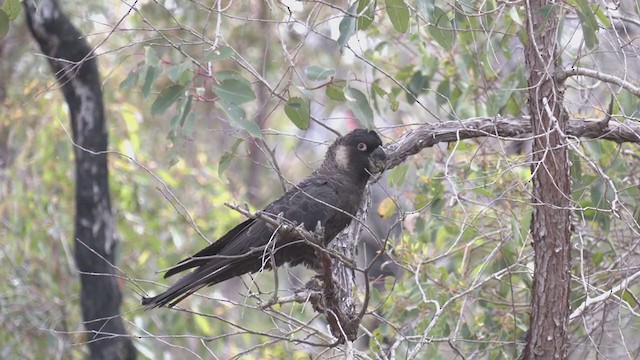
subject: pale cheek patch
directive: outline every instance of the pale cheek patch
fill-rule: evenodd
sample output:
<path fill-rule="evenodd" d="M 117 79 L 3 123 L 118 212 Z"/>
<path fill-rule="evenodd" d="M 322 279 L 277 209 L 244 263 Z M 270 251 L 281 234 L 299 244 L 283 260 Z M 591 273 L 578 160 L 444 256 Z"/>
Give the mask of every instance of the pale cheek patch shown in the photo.
<path fill-rule="evenodd" d="M 350 166 L 350 161 L 349 150 L 346 146 L 342 145 L 341 145 L 337 147 L 335 154 L 335 159 L 336 163 L 340 169 L 345 170 L 349 170 Z"/>

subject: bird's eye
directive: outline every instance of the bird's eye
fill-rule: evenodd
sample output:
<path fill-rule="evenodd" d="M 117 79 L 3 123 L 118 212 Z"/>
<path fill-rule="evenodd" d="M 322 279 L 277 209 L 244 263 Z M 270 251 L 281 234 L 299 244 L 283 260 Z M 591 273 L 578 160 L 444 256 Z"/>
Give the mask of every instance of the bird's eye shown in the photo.
<path fill-rule="evenodd" d="M 367 149 L 367 145 L 364 143 L 360 143 L 357 145 L 357 149 L 360 151 L 366 151 Z"/>

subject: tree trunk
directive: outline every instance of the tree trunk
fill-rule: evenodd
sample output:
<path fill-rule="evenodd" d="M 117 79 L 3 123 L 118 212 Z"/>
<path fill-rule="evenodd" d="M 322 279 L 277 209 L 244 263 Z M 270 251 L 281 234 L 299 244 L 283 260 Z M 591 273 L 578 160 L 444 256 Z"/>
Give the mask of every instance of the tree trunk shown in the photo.
<path fill-rule="evenodd" d="M 121 293 L 113 269 L 116 241 L 113 216 L 111 211 L 108 182 L 107 157 L 105 152 L 108 143 L 100 79 L 95 58 L 91 48 L 84 38 L 64 15 L 54 0 L 43 0 L 38 4 L 29 0 L 24 2 L 29 28 L 46 56 L 62 88 L 71 116 L 76 166 L 76 201 L 75 250 L 76 264 L 80 274 L 81 286 L 81 307 L 87 333 L 85 340 L 88 344 L 91 359 L 132 359 L 136 357 L 135 348 L 126 333 L 119 309 L 121 302 Z"/>
<path fill-rule="evenodd" d="M 534 210 L 531 226 L 535 268 L 532 295 L 531 322 L 523 355 L 524 359 L 564 359 L 567 353 L 567 329 L 569 310 L 570 270 L 571 251 L 570 240 L 570 175 L 565 133 L 568 117 L 563 107 L 564 84 L 556 82 L 555 76 L 558 59 L 556 50 L 559 5 L 550 0 L 528 0 L 527 5 L 527 18 L 528 40 L 525 46 L 526 65 L 529 72 L 529 109 L 534 139 L 532 173 Z"/>

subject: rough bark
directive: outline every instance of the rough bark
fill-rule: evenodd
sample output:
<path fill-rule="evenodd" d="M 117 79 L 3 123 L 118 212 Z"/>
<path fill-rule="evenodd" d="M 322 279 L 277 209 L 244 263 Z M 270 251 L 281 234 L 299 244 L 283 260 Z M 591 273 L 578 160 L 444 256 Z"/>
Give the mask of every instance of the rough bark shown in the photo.
<path fill-rule="evenodd" d="M 533 214 L 530 230 L 534 249 L 534 279 L 533 283 L 530 326 L 523 355 L 524 359 L 564 359 L 567 355 L 567 327 L 569 315 L 570 275 L 571 266 L 570 217 L 571 182 L 570 178 L 566 132 L 569 120 L 563 105 L 564 85 L 555 79 L 558 59 L 556 50 L 557 28 L 559 16 L 559 5 L 550 0 L 529 0 L 527 4 L 527 20 L 528 40 L 525 46 L 526 65 L 529 72 L 529 108 L 532 132 L 534 137 L 532 152 Z"/>
<path fill-rule="evenodd" d="M 70 111 L 76 168 L 75 258 L 81 281 L 81 308 L 87 335 L 85 339 L 89 347 L 91 359 L 132 359 L 137 356 L 132 343 L 126 335 L 123 321 L 120 315 L 121 293 L 112 266 L 115 256 L 116 238 L 109 194 L 106 150 L 108 141 L 99 73 L 91 47 L 61 11 L 55 0 L 44 0 L 38 3 L 30 0 L 24 2 L 29 27 L 33 36 L 39 44 L 59 82 Z"/>
<path fill-rule="evenodd" d="M 493 117 L 477 118 L 458 121 L 451 121 L 433 124 L 422 125 L 407 132 L 397 140 L 384 146 L 387 154 L 387 170 L 402 164 L 409 156 L 416 154 L 425 148 L 431 147 L 439 143 L 455 142 L 466 139 L 486 137 L 494 137 L 506 140 L 512 139 L 523 142 L 532 131 L 531 117 L 526 116 L 518 117 Z M 622 122 L 610 121 L 605 124 L 602 120 L 590 119 L 576 119 L 567 121 L 565 135 L 575 138 L 603 139 L 620 143 L 630 142 L 635 143 L 640 143 L 640 123 L 633 121 Z"/>

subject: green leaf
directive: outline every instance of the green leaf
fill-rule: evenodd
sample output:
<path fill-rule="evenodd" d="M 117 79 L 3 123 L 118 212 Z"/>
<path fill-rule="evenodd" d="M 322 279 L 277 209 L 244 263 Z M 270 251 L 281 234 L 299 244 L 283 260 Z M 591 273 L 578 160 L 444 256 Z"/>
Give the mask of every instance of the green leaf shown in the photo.
<path fill-rule="evenodd" d="M 2 9 L 7 15 L 10 21 L 11 20 L 15 20 L 19 15 L 21 11 L 20 1 L 18 0 L 5 0 L 3 6 L 2 4 Z"/>
<path fill-rule="evenodd" d="M 594 254 L 593 252 L 592 261 L 593 265 L 597 267 L 598 266 L 599 266 L 604 258 L 604 254 L 602 252 L 598 251 L 597 250 Z"/>
<path fill-rule="evenodd" d="M 172 141 L 176 139 L 177 137 L 179 124 L 180 122 L 180 114 L 175 114 L 172 118 L 170 122 L 170 130 L 168 134 L 167 135 L 167 139 Z"/>
<path fill-rule="evenodd" d="M 182 114 L 180 120 L 180 126 L 184 126 L 186 118 L 190 113 L 193 99 L 193 96 L 189 95 L 186 100 L 183 107 L 182 108 Z"/>
<path fill-rule="evenodd" d="M 390 104 L 390 109 L 395 112 L 396 111 L 399 109 L 399 102 L 397 99 L 396 95 L 393 93 L 389 93 L 387 96 L 387 98 Z"/>
<path fill-rule="evenodd" d="M 261 131 L 258 125 L 255 123 L 249 120 L 244 120 L 238 122 L 239 127 L 244 130 L 250 135 L 255 138 L 261 138 L 262 136 Z"/>
<path fill-rule="evenodd" d="M 433 13 L 433 23 L 429 27 L 429 32 L 438 43 L 441 46 L 447 50 L 451 50 L 455 42 L 455 32 L 453 28 L 452 24 L 447 15 L 443 10 L 436 6 L 434 6 Z"/>
<path fill-rule="evenodd" d="M 162 113 L 168 109 L 184 92 L 186 86 L 180 85 L 172 85 L 162 90 L 162 91 L 151 106 L 151 111 L 152 115 L 157 115 Z"/>
<path fill-rule="evenodd" d="M 583 34 L 587 48 L 591 49 L 597 45 L 598 43 L 597 33 L 598 29 L 598 23 L 594 13 L 591 9 L 587 0 L 574 0 L 577 6 L 577 10 L 578 16 L 581 21 L 582 28 Z"/>
<path fill-rule="evenodd" d="M 228 102 L 223 100 L 219 100 L 221 101 L 216 102 L 216 107 L 225 112 L 229 120 L 233 122 L 246 120 L 246 112 L 238 105 L 234 103 Z"/>
<path fill-rule="evenodd" d="M 2 38 L 8 33 L 9 27 L 9 17 L 7 13 L 4 10 L 0 9 L 0 38 Z"/>
<path fill-rule="evenodd" d="M 622 299 L 627 303 L 635 305 L 634 307 L 638 305 L 638 303 L 636 299 L 636 297 L 633 293 L 626 289 L 623 290 Z"/>
<path fill-rule="evenodd" d="M 587 24 L 589 28 L 597 30 L 598 26 L 598 23 L 596 19 L 595 15 L 590 6 L 588 0 L 575 0 L 579 12 L 583 14 L 584 20 Z"/>
<path fill-rule="evenodd" d="M 195 115 L 193 112 L 189 112 L 185 117 L 183 122 L 182 129 L 182 134 L 183 136 L 188 138 L 192 138 L 195 131 Z"/>
<path fill-rule="evenodd" d="M 320 81 L 325 80 L 335 75 L 335 70 L 323 68 L 319 66 L 313 65 L 305 68 L 305 73 L 308 79 L 314 81 Z"/>
<path fill-rule="evenodd" d="M 358 4 L 357 9 L 358 18 L 357 23 L 357 28 L 360 30 L 366 30 L 373 22 L 375 14 L 376 2 L 375 0 L 360 0 L 356 3 Z"/>
<path fill-rule="evenodd" d="M 235 51 L 230 47 L 226 46 L 222 46 L 212 51 L 206 53 L 205 58 L 206 61 L 218 61 L 230 58 L 234 55 L 235 55 Z"/>
<path fill-rule="evenodd" d="M 150 93 L 153 84 L 157 76 L 158 72 L 155 66 L 148 66 L 146 71 L 144 83 L 142 89 L 143 96 L 146 98 Z"/>
<path fill-rule="evenodd" d="M 417 0 L 417 10 L 419 15 L 420 15 L 425 19 L 430 20 L 434 8 L 434 4 L 435 0 Z"/>
<path fill-rule="evenodd" d="M 134 69 L 134 70 L 130 72 L 126 78 L 120 83 L 119 88 L 121 90 L 129 88 L 134 85 L 137 81 L 139 77 L 140 74 L 138 69 Z"/>
<path fill-rule="evenodd" d="M 221 157 L 218 164 L 218 177 L 222 178 L 222 176 L 225 172 L 229 165 L 231 160 L 234 158 L 237 151 L 238 146 L 242 143 L 243 139 L 241 138 L 236 140 L 229 150 L 225 151 Z"/>
<path fill-rule="evenodd" d="M 356 117 L 360 120 L 361 124 L 370 129 L 373 128 L 373 111 L 369 104 L 369 103 L 365 94 L 355 88 L 347 87 L 345 91 L 345 95 L 348 101 L 348 106 L 353 112 Z"/>
<path fill-rule="evenodd" d="M 346 99 L 344 92 L 345 92 L 346 81 L 342 80 L 338 80 L 333 82 L 328 85 L 325 92 L 328 97 L 333 100 L 338 101 L 345 101 Z"/>
<path fill-rule="evenodd" d="M 510 17 L 513 21 L 521 26 L 523 26 L 523 24 L 522 17 L 521 19 L 519 12 L 518 14 L 518 9 L 514 6 L 513 8 L 512 6 L 508 12 L 508 13 Z"/>
<path fill-rule="evenodd" d="M 407 84 L 407 88 L 411 94 L 407 94 L 407 100 L 410 104 L 414 103 L 419 95 L 425 92 L 429 87 L 430 81 L 429 77 L 422 75 L 422 71 L 416 71 L 412 76 L 408 85 Z"/>
<path fill-rule="evenodd" d="M 610 19 L 605 12 L 602 7 L 598 6 L 595 10 L 594 12 L 597 17 L 605 28 L 610 29 L 612 25 Z"/>
<path fill-rule="evenodd" d="M 294 97 L 289 99 L 284 109 L 285 113 L 291 120 L 299 129 L 305 130 L 309 127 L 310 119 L 310 112 L 309 103 L 305 100 L 299 97 Z"/>
<path fill-rule="evenodd" d="M 213 92 L 217 95 L 222 99 L 228 102 L 236 104 L 241 104 L 249 102 L 255 100 L 256 96 L 251 87 L 246 83 L 240 80 L 234 79 L 226 79 L 221 82 L 220 85 L 213 88 Z"/>
<path fill-rule="evenodd" d="M 355 10 L 353 5 L 350 9 L 350 14 L 345 15 L 341 21 L 339 25 L 339 32 L 340 34 L 337 42 L 341 49 L 346 45 L 350 38 L 355 34 L 356 30 L 356 16 L 351 15 L 351 11 Z"/>
<path fill-rule="evenodd" d="M 387 14 L 395 30 L 401 33 L 406 33 L 408 29 L 409 23 L 409 10 L 407 6 L 403 0 L 385 0 Z"/>
<path fill-rule="evenodd" d="M 389 171 L 387 171 L 388 181 L 389 186 L 394 187 L 399 187 L 403 185 L 406 179 L 408 173 L 409 167 L 409 163 L 404 164 L 400 165 Z"/>
<path fill-rule="evenodd" d="M 449 98 L 450 92 L 450 85 L 449 78 L 447 78 L 439 84 L 436 91 L 437 91 L 436 98 L 436 104 L 439 106 L 446 104 Z"/>
<path fill-rule="evenodd" d="M 250 87 L 251 86 L 251 82 L 245 78 L 240 74 L 237 72 L 229 70 L 225 70 L 225 71 L 216 72 L 215 75 L 216 80 L 220 82 L 231 79 L 240 81 Z"/>
<path fill-rule="evenodd" d="M 157 68 L 158 69 L 162 69 L 162 65 L 157 53 L 153 47 L 149 46 L 146 51 L 145 57 L 147 66 L 152 66 Z"/>
<path fill-rule="evenodd" d="M 262 136 L 260 129 L 257 124 L 251 121 L 246 118 L 246 113 L 238 104 L 222 99 L 216 102 L 216 107 L 224 111 L 229 119 L 231 125 L 239 129 L 246 131 L 247 133 L 255 138 L 261 138 Z"/>
<path fill-rule="evenodd" d="M 172 82 L 179 84 L 185 84 L 192 80 L 195 75 L 190 71 L 191 67 L 191 61 L 186 61 L 182 63 L 173 66 L 167 70 L 167 75 Z"/>
<path fill-rule="evenodd" d="M 371 92 L 377 96 L 382 97 L 386 96 L 388 93 L 383 89 L 375 82 L 374 81 L 371 85 Z"/>

